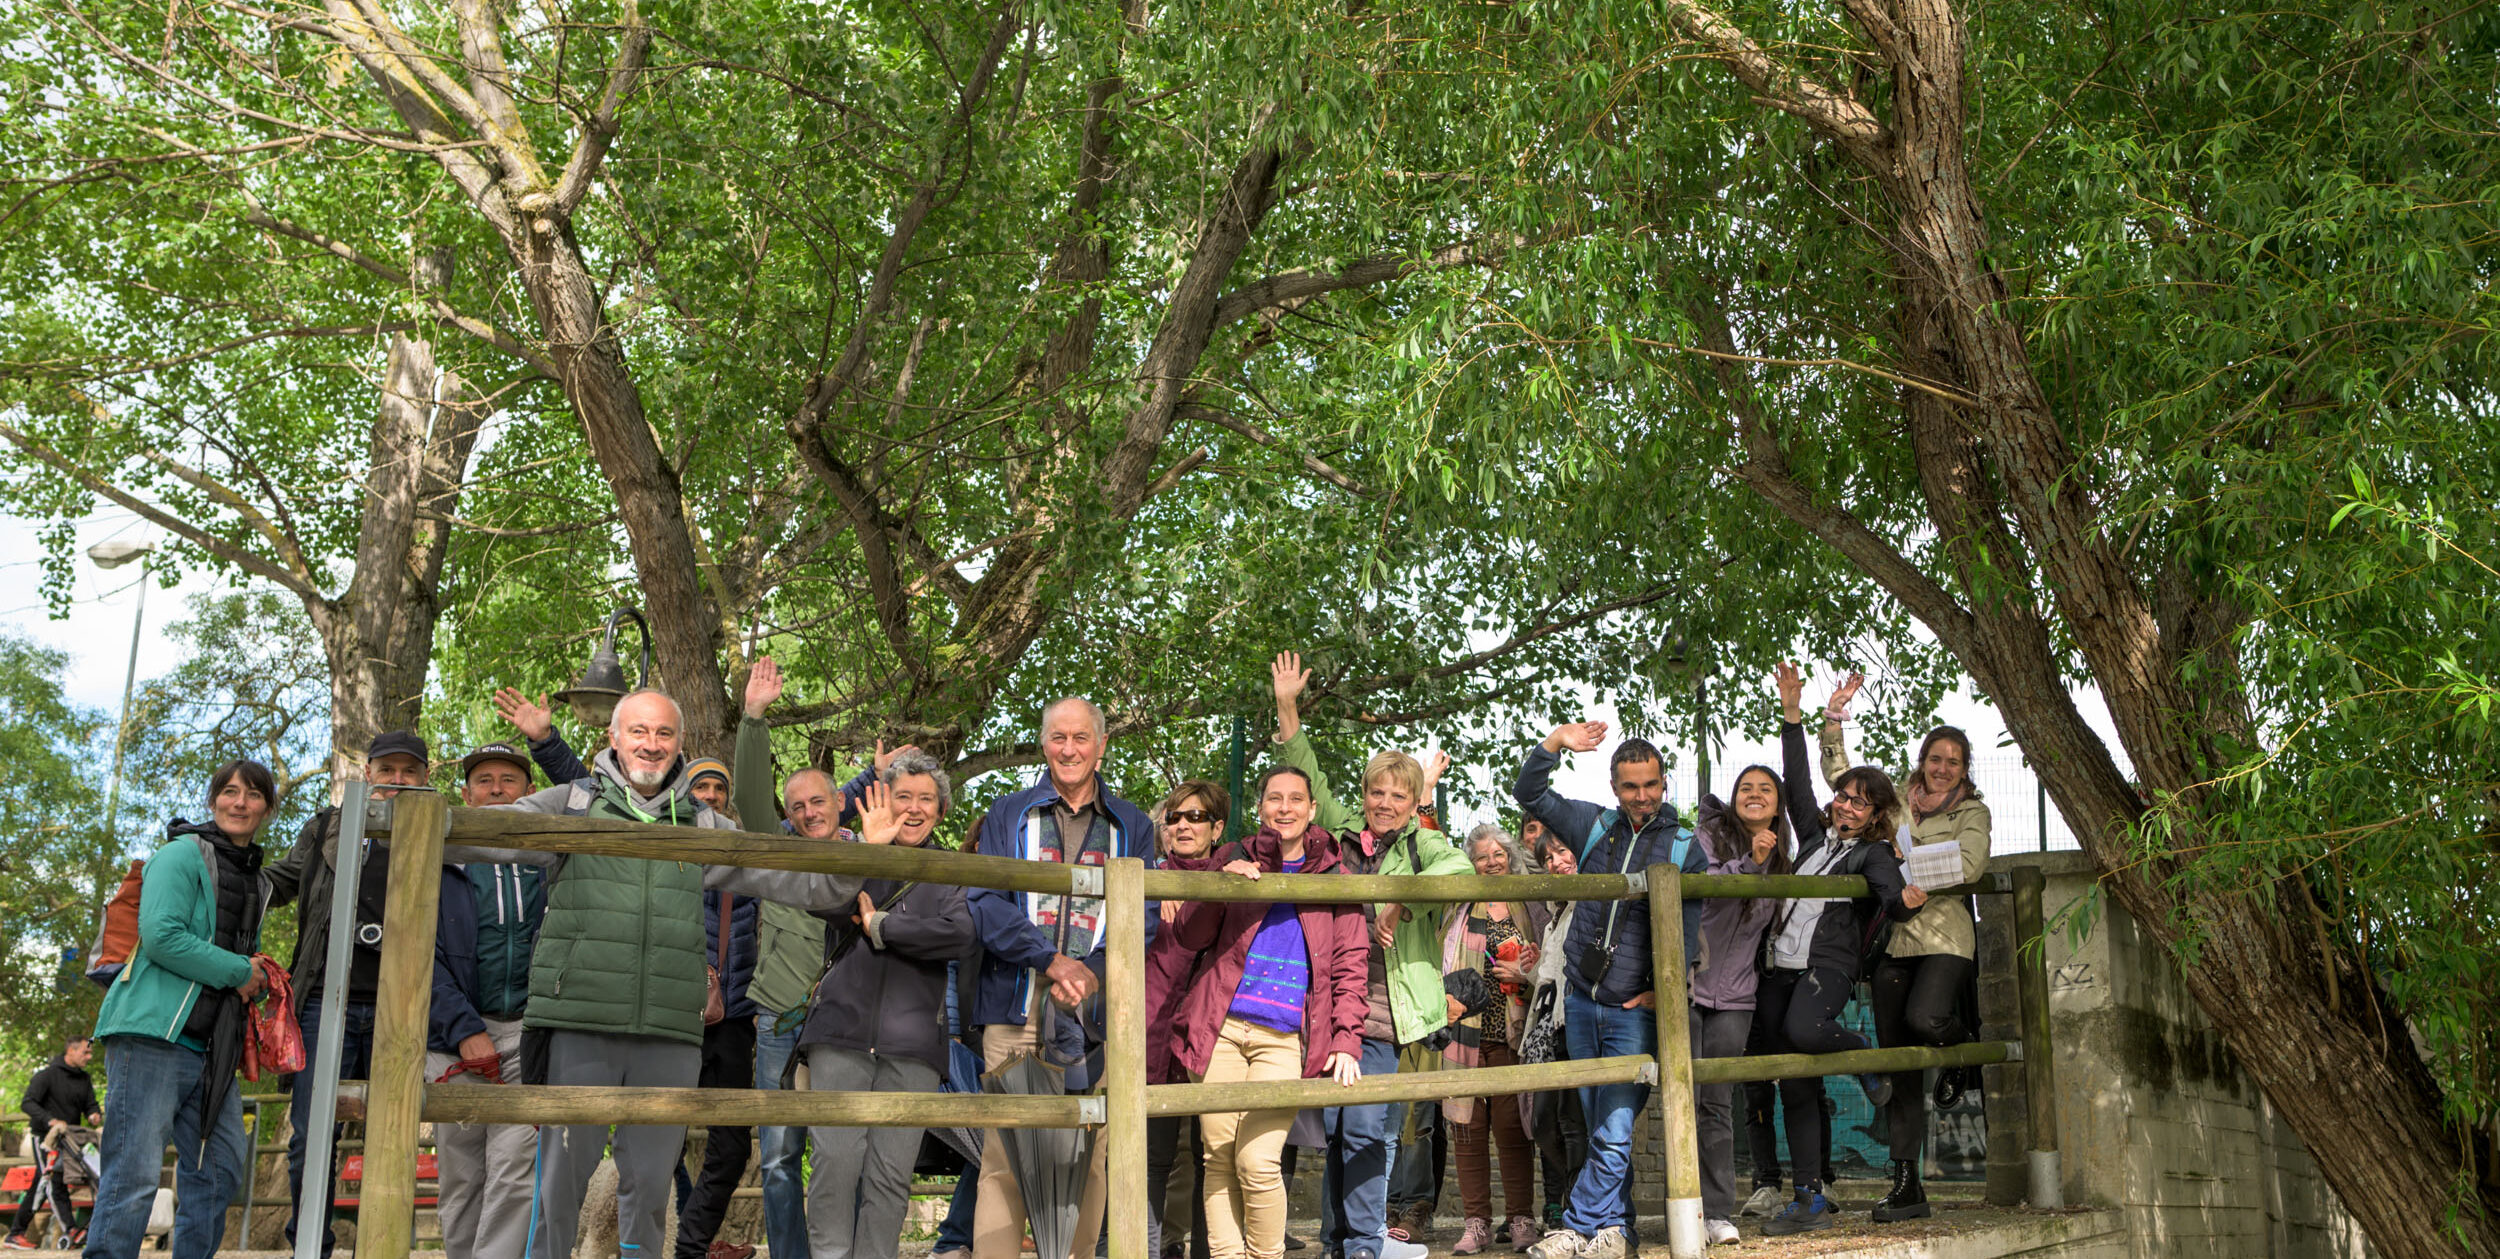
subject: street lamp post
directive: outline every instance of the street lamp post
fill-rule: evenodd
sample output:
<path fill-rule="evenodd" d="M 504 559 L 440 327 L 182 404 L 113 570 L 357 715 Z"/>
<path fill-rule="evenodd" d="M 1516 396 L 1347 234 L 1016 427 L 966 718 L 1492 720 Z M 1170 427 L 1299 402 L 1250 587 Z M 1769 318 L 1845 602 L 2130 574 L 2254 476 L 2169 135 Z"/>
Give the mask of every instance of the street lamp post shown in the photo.
<path fill-rule="evenodd" d="M 136 658 L 142 633 L 147 575 L 144 561 L 140 580 L 120 715 L 117 728 L 108 796 L 108 806 L 104 833 L 107 846 L 116 843 L 118 799 L 122 781 L 129 717 L 135 681 Z M 152 543 L 127 541 L 108 541 L 89 548 L 87 555 L 101 569 L 110 571 L 134 560 L 143 560 L 153 551 Z"/>

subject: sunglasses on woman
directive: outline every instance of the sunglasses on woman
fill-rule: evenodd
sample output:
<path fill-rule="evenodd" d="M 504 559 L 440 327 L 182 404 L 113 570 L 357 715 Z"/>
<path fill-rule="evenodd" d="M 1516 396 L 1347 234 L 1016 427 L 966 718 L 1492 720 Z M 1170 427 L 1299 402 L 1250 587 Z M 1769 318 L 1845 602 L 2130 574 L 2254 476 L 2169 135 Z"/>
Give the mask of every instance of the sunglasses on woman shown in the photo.
<path fill-rule="evenodd" d="M 1203 809 L 1168 810 L 1163 819 L 1167 825 L 1185 822 L 1203 824 L 1218 820 L 1217 815 Z"/>

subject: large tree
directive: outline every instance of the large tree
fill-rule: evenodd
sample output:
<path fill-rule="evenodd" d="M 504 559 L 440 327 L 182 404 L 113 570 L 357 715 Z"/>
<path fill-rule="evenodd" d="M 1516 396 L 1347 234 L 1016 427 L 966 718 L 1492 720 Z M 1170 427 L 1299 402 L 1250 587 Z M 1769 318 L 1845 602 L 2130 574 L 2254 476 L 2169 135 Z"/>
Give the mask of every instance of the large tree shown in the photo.
<path fill-rule="evenodd" d="M 2188 987 L 2245 1070 L 2317 1153 L 2320 1169 L 2384 1255 L 2500 1254 L 2500 1063 L 2492 745 L 2492 296 L 2493 19 L 2478 10 L 2080 3 L 1978 13 L 1949 0 L 1844 0 L 1829 10 L 1671 0 L 1662 5 L 1410 15 L 1409 43 L 1381 55 L 1406 74 L 1438 73 L 1499 138 L 1453 176 L 1487 189 L 1487 214 L 1600 225 L 1488 278 L 1450 277 L 1380 377 L 1432 395 L 1405 423 L 1462 429 L 1449 461 L 1518 448 L 1604 459 L 1665 445 L 1689 471 L 1666 502 L 1723 501 L 1698 542 L 1736 552 L 1770 548 L 1841 601 L 1908 611 L 1994 703 L 2103 875 L 2102 888 L 2179 957 Z M 1713 651 L 1743 673 L 1795 648 L 1784 606 L 1739 583 L 1697 592 Z M 2097 735 L 2074 697 L 2087 680 L 2106 703 L 2119 747 Z M 1522 378 L 1577 402 L 1568 414 L 1510 404 Z"/>

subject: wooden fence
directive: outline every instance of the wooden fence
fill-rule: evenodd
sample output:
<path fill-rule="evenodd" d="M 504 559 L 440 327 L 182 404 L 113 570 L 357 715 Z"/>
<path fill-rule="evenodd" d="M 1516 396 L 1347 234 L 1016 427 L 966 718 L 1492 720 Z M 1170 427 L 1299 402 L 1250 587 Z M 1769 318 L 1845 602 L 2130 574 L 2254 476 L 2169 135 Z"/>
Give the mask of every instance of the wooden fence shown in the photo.
<path fill-rule="evenodd" d="M 1861 878 L 1685 875 L 1668 865 L 1629 875 L 1387 876 L 1273 874 L 1254 881 L 1217 873 L 1150 870 L 1135 858 L 1079 868 L 936 850 L 815 841 L 785 836 L 448 807 L 441 795 L 411 791 L 388 803 L 389 877 L 370 1082 L 337 1094 L 366 1113 L 365 1176 L 357 1228 L 358 1259 L 405 1259 L 411 1247 L 419 1122 L 955 1127 L 1100 1127 L 1107 1148 L 1109 1259 L 1147 1259 L 1146 1121 L 1152 1116 L 1442 1099 L 1649 1080 L 1663 1090 L 1669 1247 L 1675 1259 L 1699 1259 L 1704 1250 L 1693 1093 L 1697 1084 L 2023 1061 L 2029 1103 L 2032 1205 L 2061 1206 L 2038 871 L 2027 868 L 1933 896 L 2012 893 L 2018 944 L 2015 957 L 2021 1005 L 2020 1041 L 1694 1061 L 1690 1052 L 1682 920 L 1686 898 L 1864 896 Z M 440 865 L 445 843 L 817 872 L 1104 898 L 1106 1035 L 1103 1087 L 1095 1094 L 1060 1097 L 506 1085 L 491 1089 L 426 1084 L 423 1071 Z M 1370 1077 L 1348 1087 L 1325 1081 L 1146 1085 L 1144 958 L 1150 900 L 1329 903 L 1614 900 L 1646 898 L 1655 957 L 1657 1055 Z"/>

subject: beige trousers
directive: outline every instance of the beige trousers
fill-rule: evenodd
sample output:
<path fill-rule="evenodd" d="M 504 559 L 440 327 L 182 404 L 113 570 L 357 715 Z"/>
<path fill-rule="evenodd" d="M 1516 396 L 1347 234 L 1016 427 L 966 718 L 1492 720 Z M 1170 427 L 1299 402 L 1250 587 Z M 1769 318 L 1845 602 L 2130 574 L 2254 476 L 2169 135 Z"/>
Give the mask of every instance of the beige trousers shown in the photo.
<path fill-rule="evenodd" d="M 1279 1161 L 1296 1112 L 1286 1109 L 1200 1116 L 1205 1165 L 1204 1195 L 1210 1259 L 1275 1259 L 1283 1253 L 1288 1203 Z M 1303 1037 L 1298 1033 L 1279 1032 L 1234 1018 L 1225 1019 L 1200 1082 L 1217 1083 L 1269 1080 L 1298 1080 L 1303 1076 Z"/>
<path fill-rule="evenodd" d="M 996 1130 L 986 1130 L 973 1227 L 973 1253 L 976 1259 L 1017 1259 L 1029 1222 L 1023 1198 L 1003 1150 L 1003 1142 Z M 1080 1209 L 1069 1256 L 1035 1256 L 1039 1259 L 1093 1259 L 1105 1212 L 1107 1143 L 1097 1137 L 1093 1151 L 1085 1194 Z M 1031 1051 L 1035 1037 L 1030 1025 L 991 1024 L 984 1027 L 982 1043 L 985 1070 L 995 1070 L 1013 1056 Z"/>

